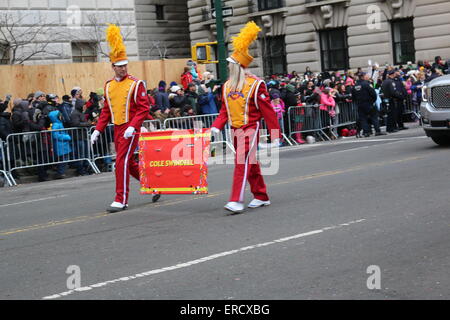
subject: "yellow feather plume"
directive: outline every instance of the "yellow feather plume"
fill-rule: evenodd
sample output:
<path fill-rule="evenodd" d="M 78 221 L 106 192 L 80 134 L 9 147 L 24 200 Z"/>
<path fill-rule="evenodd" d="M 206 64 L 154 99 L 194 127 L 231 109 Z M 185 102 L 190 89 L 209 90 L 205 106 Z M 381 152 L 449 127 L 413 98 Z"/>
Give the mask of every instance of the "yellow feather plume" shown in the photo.
<path fill-rule="evenodd" d="M 250 21 L 241 29 L 239 34 L 237 36 L 233 37 L 232 38 L 232 44 L 235 51 L 245 52 L 246 53 L 248 52 L 248 48 L 252 42 L 256 40 L 259 32 L 261 31 L 261 29 L 254 21 Z"/>
<path fill-rule="evenodd" d="M 106 31 L 106 39 L 111 49 L 110 54 L 111 57 L 116 57 L 121 53 L 125 52 L 126 50 L 121 33 L 120 28 L 114 24 L 109 24 L 109 25 Z"/>

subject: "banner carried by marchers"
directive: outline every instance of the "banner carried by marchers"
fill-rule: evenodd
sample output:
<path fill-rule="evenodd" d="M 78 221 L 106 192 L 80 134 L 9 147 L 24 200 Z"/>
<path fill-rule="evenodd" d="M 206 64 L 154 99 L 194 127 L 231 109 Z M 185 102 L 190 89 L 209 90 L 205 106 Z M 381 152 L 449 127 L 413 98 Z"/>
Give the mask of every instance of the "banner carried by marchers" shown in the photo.
<path fill-rule="evenodd" d="M 207 162 L 209 157 L 211 137 L 210 129 L 192 129 L 188 130 L 158 131 L 154 132 L 141 133 L 139 141 L 139 166 L 140 172 L 141 194 L 208 194 L 208 185 L 207 181 L 208 169 Z"/>

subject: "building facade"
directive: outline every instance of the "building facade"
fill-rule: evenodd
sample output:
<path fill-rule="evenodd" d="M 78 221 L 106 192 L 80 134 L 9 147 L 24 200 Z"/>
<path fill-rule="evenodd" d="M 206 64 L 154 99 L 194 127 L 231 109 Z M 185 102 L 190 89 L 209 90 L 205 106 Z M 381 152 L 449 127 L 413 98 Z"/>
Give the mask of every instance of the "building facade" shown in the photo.
<path fill-rule="evenodd" d="M 434 57 L 439 55 L 446 59 L 450 58 L 450 36 L 447 31 L 450 24 L 450 1 L 446 0 L 223 0 L 223 6 L 233 8 L 233 16 L 224 18 L 225 30 L 225 41 L 229 44 L 231 36 L 236 35 L 246 22 L 254 20 L 263 30 L 250 50 L 255 59 L 251 70 L 260 76 L 295 71 L 303 73 L 308 66 L 314 72 L 365 68 L 370 63 L 399 65 L 420 60 L 429 60 L 434 61 Z M 215 41 L 215 21 L 211 15 L 215 0 L 188 0 L 188 7 L 191 42 Z"/>
<path fill-rule="evenodd" d="M 0 0 L 0 38 L 0 64 L 42 64 L 108 61 L 109 50 L 105 40 L 105 31 L 108 23 L 115 23 L 121 27 L 130 60 L 156 59 L 167 58 L 186 58 L 190 56 L 190 46 L 186 0 L 25 0 Z"/>

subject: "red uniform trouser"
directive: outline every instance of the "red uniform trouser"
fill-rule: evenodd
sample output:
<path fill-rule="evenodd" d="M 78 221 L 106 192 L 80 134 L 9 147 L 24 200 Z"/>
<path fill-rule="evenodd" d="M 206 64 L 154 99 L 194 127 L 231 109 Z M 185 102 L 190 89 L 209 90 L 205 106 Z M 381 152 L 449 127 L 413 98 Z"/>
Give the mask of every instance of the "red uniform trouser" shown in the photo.
<path fill-rule="evenodd" d="M 233 139 L 236 152 L 235 165 L 232 190 L 230 202 L 244 202 L 244 192 L 247 180 L 250 185 L 251 191 L 256 199 L 263 201 L 268 201 L 269 199 L 265 183 L 261 171 L 259 163 L 256 158 L 257 148 L 259 141 L 259 131 L 260 123 L 258 123 L 238 129 L 233 129 Z"/>
<path fill-rule="evenodd" d="M 134 135 L 128 139 L 124 139 L 124 132 L 129 127 L 128 123 L 123 125 L 114 125 L 114 138 L 116 153 L 115 173 L 116 179 L 116 194 L 115 201 L 127 205 L 128 201 L 129 190 L 130 174 L 136 179 L 139 180 L 139 166 L 138 162 L 134 160 L 134 153 L 138 145 L 139 135 Z M 137 130 L 136 133 L 140 133 Z"/>

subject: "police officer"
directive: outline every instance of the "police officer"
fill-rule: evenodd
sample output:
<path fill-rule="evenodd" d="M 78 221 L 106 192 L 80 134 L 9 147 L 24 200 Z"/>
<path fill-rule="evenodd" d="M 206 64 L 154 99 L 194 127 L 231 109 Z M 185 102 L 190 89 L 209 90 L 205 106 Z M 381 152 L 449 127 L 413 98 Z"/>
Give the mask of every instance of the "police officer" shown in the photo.
<path fill-rule="evenodd" d="M 376 132 L 376 136 L 384 135 L 386 134 L 381 132 L 378 119 L 378 113 L 376 107 L 374 105 L 377 99 L 377 95 L 375 90 L 369 82 L 370 75 L 366 73 L 360 73 L 360 79 L 356 83 L 352 90 L 352 94 L 353 100 L 356 104 L 358 109 L 359 121 L 362 127 L 364 136 L 366 137 L 370 137 L 371 128 L 369 126 L 369 120 L 373 125 Z"/>
<path fill-rule="evenodd" d="M 397 99 L 397 120 L 398 130 L 407 130 L 408 128 L 404 126 L 403 119 L 403 115 L 405 108 L 405 100 L 407 97 L 407 92 L 402 79 L 400 70 L 396 69 L 395 76 L 394 80 L 396 84 L 396 90 L 399 94 L 400 98 L 394 98 Z"/>
<path fill-rule="evenodd" d="M 388 71 L 386 80 L 383 81 L 382 86 L 383 99 L 383 103 L 387 111 L 387 121 L 386 132 L 391 133 L 398 132 L 398 114 L 397 101 L 402 98 L 402 97 L 397 88 L 397 84 L 395 81 L 396 71 L 393 69 Z"/>

